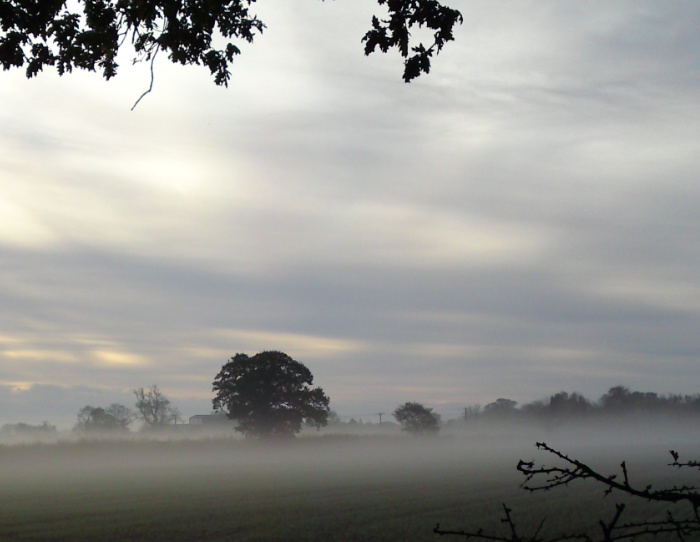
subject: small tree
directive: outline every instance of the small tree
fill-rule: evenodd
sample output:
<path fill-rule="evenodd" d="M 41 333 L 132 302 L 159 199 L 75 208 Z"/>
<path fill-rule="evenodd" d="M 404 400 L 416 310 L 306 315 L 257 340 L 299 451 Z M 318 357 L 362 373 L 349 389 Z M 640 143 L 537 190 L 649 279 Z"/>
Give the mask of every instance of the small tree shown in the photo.
<path fill-rule="evenodd" d="M 135 416 L 132 410 L 123 405 L 115 403 L 106 408 L 86 406 L 79 410 L 75 430 L 84 431 L 128 431 L 128 426 L 134 421 Z"/>
<path fill-rule="evenodd" d="M 169 424 L 176 423 L 182 419 L 179 410 L 171 405 L 170 401 L 162 392 L 156 384 L 146 389 L 140 388 L 133 390 L 136 400 L 136 406 L 141 418 L 148 428 L 153 428 L 162 427 Z"/>
<path fill-rule="evenodd" d="M 505 398 L 499 398 L 495 401 L 484 406 L 484 414 L 492 416 L 508 416 L 513 415 L 516 411 L 517 401 Z"/>
<path fill-rule="evenodd" d="M 570 394 L 564 391 L 562 391 L 551 396 L 547 406 L 547 410 L 550 416 L 557 417 L 567 418 L 585 415 L 592 411 L 593 405 L 580 393 L 574 392 Z"/>
<path fill-rule="evenodd" d="M 438 432 L 440 428 L 440 416 L 433 412 L 431 408 L 427 408 L 420 403 L 412 402 L 408 402 L 396 408 L 393 415 L 400 424 L 403 430 L 413 434 L 434 434 Z"/>
<path fill-rule="evenodd" d="M 281 352 L 265 351 L 250 357 L 245 354 L 237 354 L 224 365 L 213 382 L 213 390 L 216 394 L 213 403 L 215 409 L 224 410 L 229 418 L 238 421 L 237 430 L 247 436 L 268 437 L 289 437 L 299 432 L 304 421 L 320 427 L 326 425 L 329 411 L 329 399 L 320 387 L 312 388 L 313 375 L 306 366 Z"/>

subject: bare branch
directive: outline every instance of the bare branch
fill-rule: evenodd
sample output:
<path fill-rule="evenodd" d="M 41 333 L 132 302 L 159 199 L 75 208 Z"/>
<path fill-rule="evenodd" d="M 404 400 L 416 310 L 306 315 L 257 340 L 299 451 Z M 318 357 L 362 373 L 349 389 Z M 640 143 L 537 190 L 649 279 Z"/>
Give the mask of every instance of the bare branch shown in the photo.
<path fill-rule="evenodd" d="M 604 487 L 604 497 L 615 491 L 634 497 L 642 498 L 649 502 L 663 502 L 672 504 L 687 503 L 692 507 L 692 516 L 678 519 L 669 509 L 664 520 L 622 523 L 622 518 L 626 508 L 624 503 L 615 504 L 615 514 L 609 521 L 599 520 L 598 525 L 602 538 L 595 538 L 585 533 L 569 533 L 547 538 L 541 536 L 544 519 L 532 536 L 519 535 L 510 509 L 504 504 L 504 517 L 501 521 L 508 526 L 509 533 L 505 535 L 487 533 L 482 529 L 470 530 L 443 530 L 438 523 L 433 532 L 439 535 L 463 536 L 466 540 L 471 539 L 496 542 L 559 542 L 568 541 L 591 542 L 624 542 L 652 538 L 665 535 L 681 542 L 697 539 L 700 532 L 700 495 L 694 486 L 683 485 L 659 490 L 652 490 L 652 486 L 648 485 L 642 489 L 631 484 L 626 462 L 621 462 L 622 481 L 617 481 L 617 475 L 603 475 L 588 465 L 542 443 L 536 443 L 537 448 L 546 452 L 564 463 L 559 466 L 546 466 L 536 467 L 534 461 L 519 461 L 517 468 L 525 477 L 522 488 L 530 492 L 550 490 L 560 486 L 565 486 L 576 480 L 592 479 Z M 671 449 L 673 461 L 669 466 L 700 468 L 699 461 L 679 462 L 679 454 Z"/>
<path fill-rule="evenodd" d="M 526 491 L 547 491 L 559 486 L 566 485 L 575 480 L 593 479 L 605 487 L 604 495 L 610 494 L 615 490 L 637 497 L 653 501 L 676 503 L 685 501 L 696 507 L 700 506 L 700 496 L 692 486 L 673 487 L 668 489 L 652 490 L 650 485 L 643 489 L 637 488 L 629 484 L 628 476 L 625 463 L 621 463 L 624 482 L 618 482 L 615 474 L 606 476 L 594 470 L 583 462 L 573 459 L 543 443 L 536 443 L 537 448 L 545 451 L 563 460 L 567 465 L 559 467 L 535 467 L 533 462 L 520 461 L 517 466 L 517 470 L 524 474 L 526 478 L 522 486 Z M 533 484 L 534 478 L 545 478 L 544 482 L 537 484 Z"/>

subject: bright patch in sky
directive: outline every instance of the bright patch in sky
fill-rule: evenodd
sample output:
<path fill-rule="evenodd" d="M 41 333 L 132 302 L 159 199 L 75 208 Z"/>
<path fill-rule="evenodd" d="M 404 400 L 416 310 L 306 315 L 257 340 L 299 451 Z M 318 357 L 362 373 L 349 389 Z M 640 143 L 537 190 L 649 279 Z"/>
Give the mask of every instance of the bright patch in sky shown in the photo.
<path fill-rule="evenodd" d="M 147 362 L 144 357 L 128 353 L 111 351 L 95 350 L 90 353 L 97 359 L 99 363 L 104 364 L 109 366 L 113 365 L 120 366 L 136 366 L 145 364 Z"/>

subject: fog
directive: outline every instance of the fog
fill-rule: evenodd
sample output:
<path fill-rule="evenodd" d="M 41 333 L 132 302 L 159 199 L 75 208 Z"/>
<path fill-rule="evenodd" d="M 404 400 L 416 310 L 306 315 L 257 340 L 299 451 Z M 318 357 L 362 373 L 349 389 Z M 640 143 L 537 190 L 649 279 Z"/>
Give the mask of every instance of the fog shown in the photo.
<path fill-rule="evenodd" d="M 446 428 L 437 436 L 415 436 L 403 433 L 391 423 L 385 429 L 377 424 L 367 424 L 352 432 L 338 432 L 327 428 L 321 431 L 307 429 L 298 437 L 285 440 L 244 439 L 231 431 L 188 432 L 183 430 L 170 432 L 87 435 L 83 433 L 59 433 L 49 440 L 7 439 L 0 444 L 0 475 L 4 481 L 23 484 L 32 479 L 45 480 L 126 472 L 160 472 L 165 475 L 172 469 L 210 468 L 237 469 L 282 474 L 286 471 L 315 471 L 342 476 L 344 472 L 419 472 L 424 469 L 449 469 L 466 465 L 474 472 L 513 472 L 517 481 L 516 465 L 519 459 L 548 462 L 551 458 L 536 449 L 536 442 L 542 442 L 575 458 L 619 465 L 620 461 L 634 462 L 636 458 L 657 460 L 659 466 L 670 462 L 669 449 L 679 450 L 686 459 L 700 458 L 700 440 L 695 419 L 681 419 L 674 421 L 650 422 L 637 418 L 614 420 L 594 420 L 558 427 L 521 423 L 454 424 Z"/>
<path fill-rule="evenodd" d="M 522 475 L 515 469 L 519 459 L 549 465 L 557 464 L 556 458 L 535 448 L 535 442 L 544 442 L 608 475 L 620 473 L 620 461 L 625 460 L 634 485 L 652 483 L 657 487 L 693 482 L 697 473 L 669 468 L 669 449 L 679 450 L 682 461 L 700 457 L 700 441 L 691 421 L 651 424 L 639 419 L 563 427 L 544 427 L 489 423 L 446 427 L 436 437 L 414 437 L 389 426 L 389 431 L 371 425 L 351 434 L 309 431 L 292 440 L 271 442 L 243 439 L 232 434 L 169 435 L 133 434 L 118 438 L 78 438 L 74 435 L 62 435 L 53 442 L 0 444 L 0 494 L 5 504 L 0 511 L 0 539 L 33 540 L 83 539 L 176 540 L 269 540 L 276 539 L 347 540 L 353 531 L 359 539 L 386 540 L 427 540 L 436 522 L 458 528 L 476 525 L 499 530 L 503 502 L 516 509 L 524 526 L 556 505 L 557 516 L 547 520 L 552 529 L 560 528 L 584 501 L 589 515 L 607 512 L 614 502 L 603 499 L 603 488 L 586 483 L 535 495 L 521 490 Z M 285 536 L 274 530 L 281 521 L 285 526 Z M 344 527 L 347 538 L 337 533 L 338 526 Z"/>

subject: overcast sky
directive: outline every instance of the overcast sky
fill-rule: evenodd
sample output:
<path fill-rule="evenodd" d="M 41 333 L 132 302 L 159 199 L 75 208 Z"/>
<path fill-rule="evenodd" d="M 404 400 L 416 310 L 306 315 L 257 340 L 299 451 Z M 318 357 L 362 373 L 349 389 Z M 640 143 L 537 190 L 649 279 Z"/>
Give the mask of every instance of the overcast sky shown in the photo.
<path fill-rule="evenodd" d="M 659 393 L 700 393 L 700 91 L 700 4 L 693 1 L 447 1 L 465 15 L 455 40 L 435 61 L 431 74 L 403 84 L 401 60 L 394 54 L 364 57 L 361 39 L 378 7 L 374 1 L 297 2 L 264 0 L 256 8 L 269 28 L 234 64 L 229 89 L 217 88 L 205 68 L 171 66 L 164 56 L 156 61 L 154 90 L 131 112 L 130 108 L 149 84 L 148 66 L 132 66 L 125 55 L 117 78 L 105 83 L 98 74 L 76 73 L 60 78 L 50 70 L 29 81 L 20 70 L 0 74 L 0 423 L 47 421 L 70 427 L 80 406 L 133 402 L 131 389 L 157 383 L 186 416 L 211 410 L 211 383 L 222 365 L 235 354 L 277 349 L 308 365 L 340 414 L 372 420 L 406 401 L 419 401 L 452 418 L 465 406 L 506 397 L 524 404 L 566 389 L 596 399 L 614 384 Z"/>

